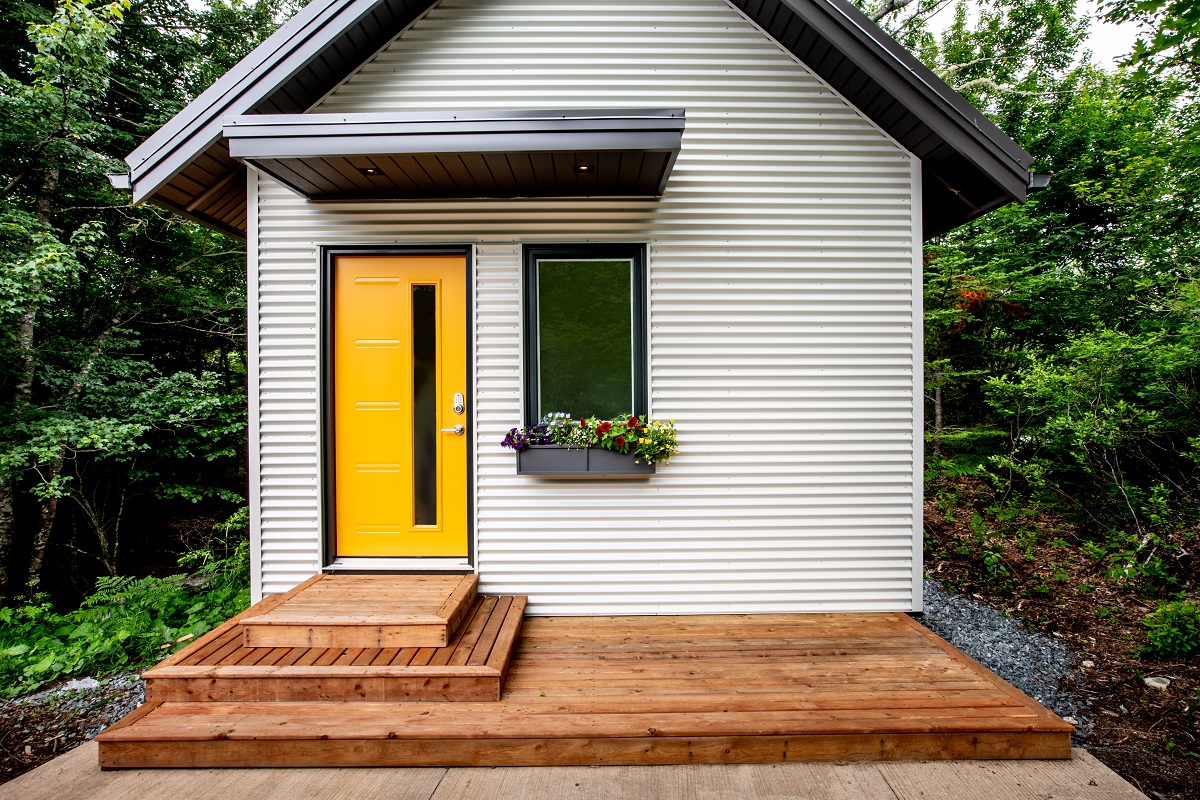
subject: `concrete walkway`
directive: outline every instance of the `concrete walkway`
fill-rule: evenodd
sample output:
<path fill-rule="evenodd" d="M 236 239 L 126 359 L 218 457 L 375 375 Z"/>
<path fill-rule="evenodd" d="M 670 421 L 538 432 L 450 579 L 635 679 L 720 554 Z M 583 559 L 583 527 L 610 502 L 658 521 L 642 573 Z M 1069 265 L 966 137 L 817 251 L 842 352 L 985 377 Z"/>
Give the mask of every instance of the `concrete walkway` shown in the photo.
<path fill-rule="evenodd" d="M 98 768 L 96 742 L 90 742 L 0 787 L 0 800 L 138 800 L 158 798 L 173 800 L 296 800 L 335 798 L 339 800 L 496 800 L 655 800 L 659 798 L 687 800 L 738 800 L 798 798 L 844 800 L 1132 800 L 1146 797 L 1082 749 L 1074 749 L 1071 761 L 990 761 L 615 767 L 251 769 L 206 770 L 139 770 L 104 772 Z"/>

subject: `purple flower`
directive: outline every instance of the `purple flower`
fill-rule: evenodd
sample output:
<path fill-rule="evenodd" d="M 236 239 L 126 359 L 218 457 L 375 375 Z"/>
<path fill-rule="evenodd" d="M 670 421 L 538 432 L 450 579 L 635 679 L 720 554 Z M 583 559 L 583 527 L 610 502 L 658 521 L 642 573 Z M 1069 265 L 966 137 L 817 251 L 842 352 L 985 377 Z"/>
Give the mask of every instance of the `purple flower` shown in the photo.
<path fill-rule="evenodd" d="M 531 445 L 546 444 L 550 442 L 548 427 L 540 425 L 510 429 L 502 441 L 501 446 L 516 451 L 520 451 Z"/>

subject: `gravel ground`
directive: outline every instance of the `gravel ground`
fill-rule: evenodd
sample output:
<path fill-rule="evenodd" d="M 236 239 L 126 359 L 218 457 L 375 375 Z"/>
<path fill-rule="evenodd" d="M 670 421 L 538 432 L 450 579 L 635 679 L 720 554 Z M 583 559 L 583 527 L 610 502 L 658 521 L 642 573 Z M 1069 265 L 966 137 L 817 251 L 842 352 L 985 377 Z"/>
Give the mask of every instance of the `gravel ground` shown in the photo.
<path fill-rule="evenodd" d="M 145 700 L 145 685 L 136 672 L 98 680 L 93 678 L 75 679 L 48 690 L 8 701 L 0 708 L 0 714 L 8 714 L 12 712 L 37 706 L 52 707 L 61 716 L 69 718 L 89 718 L 91 725 L 80 730 L 84 739 L 90 739 L 118 720 L 135 710 Z"/>
<path fill-rule="evenodd" d="M 123 674 L 102 679 L 86 678 L 72 680 L 51 689 L 0 703 L 0 784 L 11 779 L 90 739 L 133 710 L 145 699 L 145 686 L 137 674 Z"/>
<path fill-rule="evenodd" d="M 1076 741 L 1085 740 L 1091 722 L 1081 714 L 1078 700 L 1065 686 L 1075 673 L 1072 656 L 1063 641 L 1026 629 L 1020 621 L 974 599 L 945 590 L 938 582 L 926 578 L 924 582 L 924 614 L 918 617 L 924 625 L 1025 693 L 1077 726 Z"/>

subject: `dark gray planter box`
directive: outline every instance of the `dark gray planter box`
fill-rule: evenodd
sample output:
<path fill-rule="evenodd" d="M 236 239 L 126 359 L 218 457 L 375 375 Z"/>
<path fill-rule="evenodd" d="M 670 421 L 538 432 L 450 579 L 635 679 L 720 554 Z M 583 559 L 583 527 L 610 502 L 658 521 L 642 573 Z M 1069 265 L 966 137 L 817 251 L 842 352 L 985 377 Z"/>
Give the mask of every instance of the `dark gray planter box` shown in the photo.
<path fill-rule="evenodd" d="M 622 454 L 598 448 L 568 448 L 556 445 L 534 445 L 518 452 L 517 468 L 518 474 L 536 475 L 554 477 L 602 478 L 607 477 L 628 477 L 655 474 L 654 463 L 636 463 L 633 454 Z"/>

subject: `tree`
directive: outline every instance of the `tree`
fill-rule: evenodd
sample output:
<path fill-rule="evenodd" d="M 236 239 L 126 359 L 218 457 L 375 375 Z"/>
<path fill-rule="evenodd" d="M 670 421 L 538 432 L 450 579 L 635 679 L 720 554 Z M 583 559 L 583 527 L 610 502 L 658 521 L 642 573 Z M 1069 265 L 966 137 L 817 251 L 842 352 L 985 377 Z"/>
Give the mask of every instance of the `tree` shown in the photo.
<path fill-rule="evenodd" d="M 1102 15 L 1112 23 L 1139 22 L 1145 34 L 1145 38 L 1139 38 L 1128 58 L 1129 64 L 1148 67 L 1157 72 L 1173 68 L 1181 68 L 1190 72 L 1194 81 L 1200 68 L 1200 6 L 1191 0 L 1109 0 L 1101 4 Z"/>
<path fill-rule="evenodd" d="M 101 6 L 89 0 L 64 0 L 51 12 L 39 6 L 3 0 L 29 22 L 26 42 L 0 38 L 0 113 L 9 121 L 0 132 L 0 313 L 6 335 L 0 342 L 0 583 L 0 593 L 40 582 L 63 501 L 73 525 L 92 531 L 85 541 L 66 533 L 58 544 L 97 561 L 104 573 L 117 574 L 121 556 L 121 522 L 135 493 L 195 500 L 212 496 L 240 502 L 238 483 L 244 479 L 244 264 L 242 244 L 152 208 L 133 208 L 109 186 L 104 173 L 122 168 L 118 159 L 266 36 L 294 5 L 286 2 L 214 3 L 205 11 L 191 9 L 184 0 L 117 0 Z"/>

